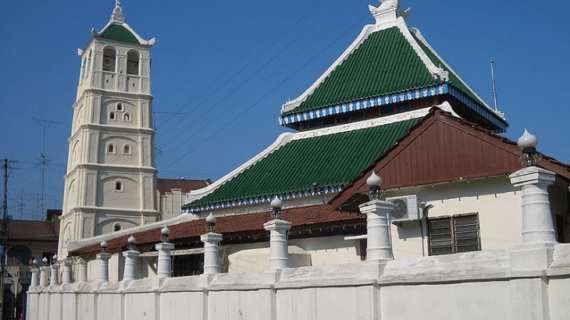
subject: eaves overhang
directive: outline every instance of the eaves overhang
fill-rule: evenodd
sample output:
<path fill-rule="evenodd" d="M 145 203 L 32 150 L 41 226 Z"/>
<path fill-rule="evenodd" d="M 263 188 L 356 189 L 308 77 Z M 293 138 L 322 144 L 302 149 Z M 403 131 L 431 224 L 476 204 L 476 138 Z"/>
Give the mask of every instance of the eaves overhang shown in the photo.
<path fill-rule="evenodd" d="M 439 85 L 418 89 L 410 90 L 382 96 L 350 102 L 294 114 L 279 117 L 279 125 L 286 127 L 290 127 L 296 123 L 322 118 L 335 115 L 346 114 L 355 111 L 390 105 L 392 104 L 411 101 L 429 97 L 448 95 L 452 96 L 483 117 L 497 127 L 499 131 L 504 132 L 508 126 L 505 120 L 501 118 L 487 108 L 482 106 L 460 90 L 448 83 L 444 83 Z"/>

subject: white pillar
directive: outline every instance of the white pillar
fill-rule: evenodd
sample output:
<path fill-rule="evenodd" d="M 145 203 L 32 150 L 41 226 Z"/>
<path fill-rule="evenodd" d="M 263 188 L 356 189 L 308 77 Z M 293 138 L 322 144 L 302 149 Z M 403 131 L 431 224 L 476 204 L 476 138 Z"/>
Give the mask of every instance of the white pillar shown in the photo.
<path fill-rule="evenodd" d="M 549 199 L 548 186 L 554 183 L 555 177 L 555 173 L 538 167 L 532 166 L 520 170 L 514 173 L 509 176 L 512 184 L 516 187 L 522 187 L 522 193 L 521 197 L 522 203 L 522 243 L 533 243 L 556 242 L 556 235 L 553 222 Z"/>
<path fill-rule="evenodd" d="M 50 267 L 50 281 L 49 285 L 51 286 L 55 286 L 59 284 L 59 265 L 56 260 Z"/>
<path fill-rule="evenodd" d="M 156 248 L 159 252 L 158 258 L 157 277 L 160 278 L 169 278 L 171 275 L 171 256 L 170 252 L 174 249 L 174 244 L 165 242 L 165 243 L 156 244 Z"/>
<path fill-rule="evenodd" d="M 137 260 L 140 254 L 138 251 L 134 250 L 129 250 L 122 253 L 125 258 L 125 263 L 123 281 L 128 281 L 135 280 L 136 278 L 136 270 Z"/>
<path fill-rule="evenodd" d="M 65 284 L 72 283 L 72 268 L 73 262 L 70 260 L 65 260 L 64 263 L 62 277 L 62 284 Z"/>
<path fill-rule="evenodd" d="M 78 261 L 78 276 L 77 281 L 80 282 L 87 282 L 87 263 L 83 258 L 79 258 Z"/>
<path fill-rule="evenodd" d="M 39 286 L 39 270 L 37 267 L 33 267 L 31 271 L 32 272 L 31 277 L 31 282 L 30 287 L 35 287 Z"/>
<path fill-rule="evenodd" d="M 209 233 L 201 235 L 201 240 L 204 244 L 204 268 L 203 275 L 217 274 L 221 272 L 221 265 L 219 255 L 219 249 L 218 244 L 222 239 L 222 235 L 217 233 L 209 232 Z"/>
<path fill-rule="evenodd" d="M 394 205 L 389 202 L 378 200 L 372 200 L 359 206 L 361 212 L 367 216 L 367 261 L 388 260 L 392 260 L 393 258 L 390 235 L 390 228 L 388 216 L 393 209 Z"/>
<path fill-rule="evenodd" d="M 270 261 L 269 266 L 270 270 L 276 270 L 280 269 L 287 268 L 289 264 L 288 261 L 288 249 L 287 232 L 291 227 L 291 223 L 287 221 L 278 219 L 274 219 L 264 224 L 265 229 L 270 231 L 270 255 L 269 259 Z"/>
<path fill-rule="evenodd" d="M 98 282 L 109 282 L 109 266 L 108 261 L 111 257 L 111 254 L 107 253 L 99 253 L 98 255 L 97 253 L 97 258 L 99 261 L 99 269 Z"/>
<path fill-rule="evenodd" d="M 43 266 L 41 267 L 40 268 L 40 286 L 43 287 L 47 287 L 49 283 L 49 278 L 48 280 L 49 272 L 50 268 L 47 266 Z"/>

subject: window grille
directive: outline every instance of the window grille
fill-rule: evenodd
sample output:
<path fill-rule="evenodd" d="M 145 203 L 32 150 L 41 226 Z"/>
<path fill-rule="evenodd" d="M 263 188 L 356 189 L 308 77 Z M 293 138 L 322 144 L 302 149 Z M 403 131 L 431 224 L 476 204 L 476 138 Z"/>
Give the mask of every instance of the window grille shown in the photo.
<path fill-rule="evenodd" d="M 470 214 L 456 215 L 448 217 L 441 217 L 428 219 L 429 251 L 429 255 L 436 255 L 475 251 L 481 250 L 480 235 L 478 217 L 478 213 Z"/>

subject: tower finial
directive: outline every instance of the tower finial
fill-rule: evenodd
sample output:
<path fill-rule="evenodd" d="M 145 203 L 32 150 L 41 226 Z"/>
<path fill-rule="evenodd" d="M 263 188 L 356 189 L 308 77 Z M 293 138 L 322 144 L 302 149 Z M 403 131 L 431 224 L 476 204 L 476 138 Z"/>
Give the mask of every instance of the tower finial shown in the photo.
<path fill-rule="evenodd" d="M 125 20 L 120 4 L 120 0 L 116 0 L 116 4 L 114 9 L 112 13 L 111 20 L 113 22 L 123 23 Z"/>

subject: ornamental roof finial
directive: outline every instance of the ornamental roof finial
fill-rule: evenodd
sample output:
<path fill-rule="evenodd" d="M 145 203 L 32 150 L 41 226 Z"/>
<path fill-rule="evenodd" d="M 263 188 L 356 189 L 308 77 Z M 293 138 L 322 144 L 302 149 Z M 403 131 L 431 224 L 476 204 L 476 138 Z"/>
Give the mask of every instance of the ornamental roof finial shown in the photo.
<path fill-rule="evenodd" d="M 112 13 L 111 20 L 113 22 L 123 23 L 125 20 L 120 4 L 120 0 L 116 0 L 116 4 L 114 9 Z"/>
<path fill-rule="evenodd" d="M 371 13 L 372 13 L 376 20 L 376 25 L 378 25 L 389 22 L 394 22 L 397 18 L 401 17 L 405 20 L 407 19 L 410 13 L 411 9 L 402 10 L 400 6 L 401 0 L 378 0 L 382 3 L 379 7 L 375 7 L 369 4 L 369 9 Z"/>

